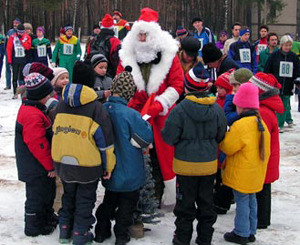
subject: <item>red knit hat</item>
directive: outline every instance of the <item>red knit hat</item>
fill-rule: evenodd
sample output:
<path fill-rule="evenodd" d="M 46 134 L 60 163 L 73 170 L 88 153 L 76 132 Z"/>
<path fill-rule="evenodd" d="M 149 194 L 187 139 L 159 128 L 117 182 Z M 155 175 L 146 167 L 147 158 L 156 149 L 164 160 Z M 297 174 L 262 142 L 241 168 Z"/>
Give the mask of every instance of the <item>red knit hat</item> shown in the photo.
<path fill-rule="evenodd" d="M 52 69 L 42 63 L 36 62 L 32 62 L 34 63 L 27 63 L 23 69 L 23 75 L 24 77 L 27 76 L 32 73 L 38 73 L 42 75 L 47 78 L 47 79 L 51 81 L 54 77 L 54 74 Z"/>
<path fill-rule="evenodd" d="M 148 8 L 144 8 L 141 10 L 141 14 L 138 20 L 140 20 L 148 22 L 158 22 L 158 12 L 153 10 L 153 9 L 146 7 Z"/>
<path fill-rule="evenodd" d="M 231 70 L 229 71 L 224 73 L 219 76 L 214 84 L 214 85 L 225 89 L 227 93 L 231 93 L 233 89 L 233 86 L 231 85 L 229 81 L 230 75 L 231 74 L 233 70 L 231 72 Z"/>
<path fill-rule="evenodd" d="M 116 10 L 114 10 L 113 13 L 114 16 L 115 14 L 122 18 L 122 13 L 120 11 Z"/>
<path fill-rule="evenodd" d="M 114 27 L 114 21 L 111 15 L 109 14 L 105 14 L 104 18 L 102 19 L 101 28 L 113 29 Z"/>
<path fill-rule="evenodd" d="M 65 36 L 65 29 L 62 27 L 59 32 L 60 34 L 64 34 Z"/>
<path fill-rule="evenodd" d="M 249 81 L 259 88 L 259 94 L 263 93 L 270 90 L 275 89 L 273 88 L 281 89 L 281 84 L 277 81 L 276 77 L 272 74 L 267 74 L 262 72 L 258 72 L 256 75 L 252 76 L 250 80 Z"/>

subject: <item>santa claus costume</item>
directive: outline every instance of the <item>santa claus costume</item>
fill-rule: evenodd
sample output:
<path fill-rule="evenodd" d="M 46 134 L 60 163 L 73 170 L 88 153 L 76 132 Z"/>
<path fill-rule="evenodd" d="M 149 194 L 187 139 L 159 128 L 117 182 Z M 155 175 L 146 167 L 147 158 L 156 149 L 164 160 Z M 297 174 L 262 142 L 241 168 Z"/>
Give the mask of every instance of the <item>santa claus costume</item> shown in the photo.
<path fill-rule="evenodd" d="M 167 32 L 162 30 L 158 22 L 158 13 L 150 8 L 145 8 L 141 10 L 141 15 L 138 20 L 133 25 L 131 30 L 124 39 L 122 43 L 122 47 L 119 52 L 120 60 L 120 64 L 117 71 L 118 74 L 128 65 L 132 67 L 132 73 L 137 90 L 134 96 L 131 100 L 128 105 L 147 117 L 149 117 L 148 121 L 152 124 L 154 137 L 155 150 L 165 185 L 164 194 L 162 198 L 162 204 L 169 205 L 175 203 L 175 175 L 172 168 L 174 153 L 174 148 L 166 144 L 163 140 L 161 135 L 161 131 L 170 112 L 183 91 L 183 86 L 184 76 L 177 53 L 178 49 L 178 42 Z M 143 41 L 139 36 L 144 36 Z"/>

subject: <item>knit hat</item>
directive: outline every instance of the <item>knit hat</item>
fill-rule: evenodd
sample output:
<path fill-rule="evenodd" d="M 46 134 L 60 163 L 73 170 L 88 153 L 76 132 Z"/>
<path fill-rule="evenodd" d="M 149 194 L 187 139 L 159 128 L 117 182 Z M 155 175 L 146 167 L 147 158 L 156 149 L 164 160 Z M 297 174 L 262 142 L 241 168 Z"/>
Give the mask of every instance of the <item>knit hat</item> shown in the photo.
<path fill-rule="evenodd" d="M 187 90 L 191 92 L 194 91 L 204 91 L 208 89 L 208 83 L 210 80 L 210 75 L 208 71 L 206 70 L 201 62 L 199 62 L 194 68 L 190 69 L 188 73 L 185 76 L 184 85 Z"/>
<path fill-rule="evenodd" d="M 29 29 L 29 30 L 33 31 L 33 28 L 31 24 L 29 23 L 24 23 L 24 25 L 25 29 Z"/>
<path fill-rule="evenodd" d="M 99 24 L 95 24 L 93 27 L 93 31 L 95 29 L 100 29 L 100 28 Z"/>
<path fill-rule="evenodd" d="M 250 35 L 251 32 L 249 28 L 245 28 L 247 29 L 241 29 L 239 33 L 239 35 L 240 37 L 244 35 L 245 33 L 249 33 Z"/>
<path fill-rule="evenodd" d="M 19 24 L 17 27 L 17 33 L 25 33 L 25 28 L 23 24 Z"/>
<path fill-rule="evenodd" d="M 267 91 L 271 90 L 275 88 L 279 89 L 281 88 L 281 84 L 277 81 L 276 77 L 272 74 L 268 74 L 261 72 L 259 72 L 255 74 L 257 75 L 252 76 L 250 80 L 249 81 L 259 88 L 259 94 L 263 93 Z"/>
<path fill-rule="evenodd" d="M 99 63 L 104 62 L 108 63 L 108 61 L 104 55 L 102 54 L 95 54 L 94 56 L 93 54 L 91 61 L 93 68 L 95 68 Z"/>
<path fill-rule="evenodd" d="M 176 36 L 182 36 L 187 34 L 188 33 L 186 29 L 181 26 L 178 26 L 177 30 L 176 31 Z"/>
<path fill-rule="evenodd" d="M 140 20 L 148 22 L 158 22 L 158 12 L 152 9 L 147 7 L 148 8 L 144 8 L 141 10 L 141 14 L 138 20 L 140 21 Z"/>
<path fill-rule="evenodd" d="M 229 80 L 231 85 L 236 84 L 242 84 L 248 82 L 249 80 L 253 75 L 253 74 L 249 69 L 245 68 L 240 68 L 235 71 L 231 73 Z"/>
<path fill-rule="evenodd" d="M 184 50 L 187 55 L 192 57 L 196 57 L 198 56 L 198 52 L 201 46 L 201 44 L 199 40 L 191 36 L 190 36 L 183 38 L 181 44 L 181 48 Z"/>
<path fill-rule="evenodd" d="M 193 17 L 192 24 L 194 24 L 194 22 L 199 21 L 203 22 L 201 21 L 203 21 L 202 18 L 198 17 L 195 17 L 194 19 Z"/>
<path fill-rule="evenodd" d="M 53 88 L 50 82 L 47 78 L 42 75 L 38 73 L 32 73 L 25 77 L 25 84 L 27 91 L 27 98 L 30 100 L 39 100 L 44 98 L 48 95 L 53 91 Z"/>
<path fill-rule="evenodd" d="M 117 94 L 122 98 L 128 101 L 130 100 L 130 99 L 134 94 L 137 88 L 134 82 L 133 77 L 131 73 L 132 69 L 130 66 L 126 66 L 125 69 L 125 71 L 117 75 L 114 79 L 112 84 L 111 89 L 112 94 Z"/>
<path fill-rule="evenodd" d="M 228 34 L 226 30 L 222 30 L 219 34 L 219 36 L 224 35 L 228 36 Z"/>
<path fill-rule="evenodd" d="M 118 10 L 114 10 L 113 13 L 114 16 L 115 14 L 122 18 L 122 13 Z"/>
<path fill-rule="evenodd" d="M 218 60 L 222 57 L 223 54 L 222 54 L 221 50 L 216 47 L 215 44 L 211 43 L 205 44 L 202 50 L 202 57 L 205 64 L 212 63 Z"/>
<path fill-rule="evenodd" d="M 39 26 L 40 27 L 37 27 L 36 31 L 39 31 L 43 33 L 44 36 L 45 32 L 45 29 L 43 27 Z"/>
<path fill-rule="evenodd" d="M 69 74 L 67 69 L 62 67 L 57 67 L 53 69 L 54 75 L 54 77 L 51 81 L 52 86 L 54 86 L 56 83 L 60 75 L 64 74 L 65 73 Z"/>
<path fill-rule="evenodd" d="M 54 77 L 53 70 L 47 66 L 42 63 L 36 62 L 32 62 L 34 63 L 30 63 L 26 64 L 24 68 L 23 69 L 23 75 L 24 77 L 29 75 L 31 73 L 38 73 L 44 76 L 49 80 L 51 81 Z"/>
<path fill-rule="evenodd" d="M 73 27 L 70 25 L 66 25 L 64 28 L 64 30 L 65 32 L 70 29 L 73 31 L 74 31 Z"/>
<path fill-rule="evenodd" d="M 62 27 L 59 32 L 60 34 L 64 34 L 65 36 L 65 29 Z"/>
<path fill-rule="evenodd" d="M 233 88 L 234 87 L 230 84 L 229 80 L 230 76 L 233 71 L 233 69 L 229 71 L 224 73 L 219 76 L 218 77 L 215 83 L 214 84 L 214 85 L 225 89 L 227 93 L 228 93 L 232 92 Z"/>
<path fill-rule="evenodd" d="M 17 17 L 12 21 L 16 22 L 21 23 L 21 22 L 20 18 Z"/>
<path fill-rule="evenodd" d="M 101 29 L 105 28 L 108 29 L 113 29 L 114 27 L 114 22 L 112 16 L 109 14 L 105 14 L 104 18 L 102 20 L 101 25 Z"/>
<path fill-rule="evenodd" d="M 75 84 L 80 84 L 85 85 L 93 89 L 95 81 L 95 76 L 93 68 L 90 61 L 76 61 L 76 62 L 73 68 L 73 81 L 71 81 Z"/>
<path fill-rule="evenodd" d="M 237 106 L 241 108 L 255 109 L 259 109 L 259 103 L 258 88 L 254 85 L 251 83 L 247 82 L 247 83 L 242 84 L 239 89 L 235 95 L 233 99 L 233 103 Z"/>

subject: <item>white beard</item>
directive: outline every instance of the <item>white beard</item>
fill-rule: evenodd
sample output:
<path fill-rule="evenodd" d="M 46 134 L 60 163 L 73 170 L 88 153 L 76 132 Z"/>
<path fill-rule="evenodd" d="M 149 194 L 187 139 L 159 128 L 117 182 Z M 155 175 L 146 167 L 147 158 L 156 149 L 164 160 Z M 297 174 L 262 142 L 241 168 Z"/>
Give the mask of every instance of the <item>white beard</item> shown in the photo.
<path fill-rule="evenodd" d="M 149 63 L 155 59 L 157 58 L 158 49 L 157 48 L 155 44 L 150 40 L 145 41 L 147 42 L 143 42 L 137 41 L 135 45 L 134 46 L 134 50 L 136 55 L 136 59 L 137 63 Z"/>

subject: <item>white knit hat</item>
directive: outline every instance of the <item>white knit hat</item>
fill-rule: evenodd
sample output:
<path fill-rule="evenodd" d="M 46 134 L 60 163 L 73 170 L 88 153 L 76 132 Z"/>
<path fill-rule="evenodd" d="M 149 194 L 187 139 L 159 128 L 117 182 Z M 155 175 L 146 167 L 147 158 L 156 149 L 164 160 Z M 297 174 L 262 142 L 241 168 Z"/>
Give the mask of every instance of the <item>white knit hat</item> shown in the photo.
<path fill-rule="evenodd" d="M 63 73 L 67 73 L 69 74 L 67 69 L 62 67 L 58 67 L 53 69 L 54 73 L 54 77 L 51 81 L 52 86 L 54 86 L 56 83 L 60 75 L 65 74 Z"/>

